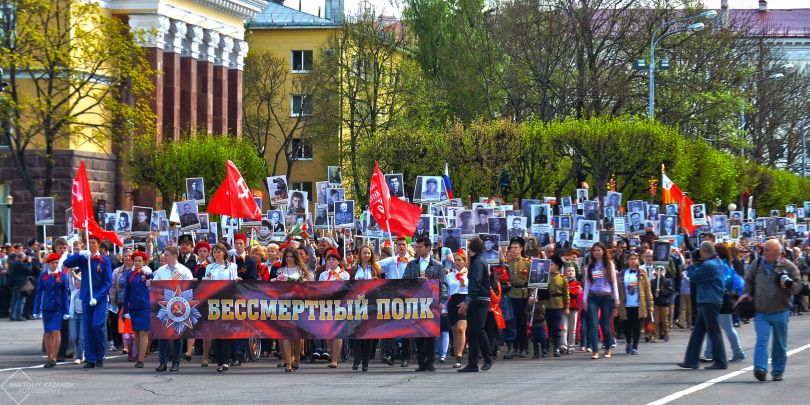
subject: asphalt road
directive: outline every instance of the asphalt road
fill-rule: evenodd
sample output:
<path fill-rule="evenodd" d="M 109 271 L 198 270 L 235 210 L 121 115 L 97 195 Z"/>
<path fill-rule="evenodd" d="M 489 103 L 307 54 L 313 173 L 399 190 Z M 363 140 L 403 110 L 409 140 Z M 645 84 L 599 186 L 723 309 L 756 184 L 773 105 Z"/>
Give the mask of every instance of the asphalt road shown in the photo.
<path fill-rule="evenodd" d="M 136 369 L 122 357 L 108 358 L 103 369 L 84 369 L 72 364 L 59 365 L 51 369 L 40 368 L 43 358 L 40 351 L 41 321 L 16 322 L 0 321 L 0 387 L 10 392 L 0 392 L 0 404 L 52 404 L 223 403 L 236 400 L 295 404 L 460 403 L 491 404 L 554 403 L 644 404 L 653 402 L 762 404 L 774 401 L 787 404 L 806 403 L 810 388 L 810 315 L 790 318 L 789 349 L 796 351 L 790 355 L 784 382 L 756 382 L 751 371 L 754 339 L 753 323 L 738 329 L 748 359 L 740 363 L 732 363 L 728 370 L 684 370 L 674 366 L 682 357 L 690 331 L 675 329 L 668 343 L 641 344 L 639 356 L 617 354 L 611 359 L 591 360 L 589 355 L 580 353 L 560 358 L 499 360 L 490 372 L 458 374 L 450 364 L 438 365 L 436 373 L 415 373 L 412 368 L 390 367 L 374 360 L 368 373 L 351 372 L 351 364 L 342 363 L 337 370 L 327 369 L 325 364 L 302 364 L 298 372 L 287 374 L 277 367 L 275 358 L 232 368 L 228 373 L 218 374 L 215 367 L 199 368 L 199 358 L 183 363 L 180 373 L 155 373 L 156 353 L 147 359 L 145 369 Z"/>

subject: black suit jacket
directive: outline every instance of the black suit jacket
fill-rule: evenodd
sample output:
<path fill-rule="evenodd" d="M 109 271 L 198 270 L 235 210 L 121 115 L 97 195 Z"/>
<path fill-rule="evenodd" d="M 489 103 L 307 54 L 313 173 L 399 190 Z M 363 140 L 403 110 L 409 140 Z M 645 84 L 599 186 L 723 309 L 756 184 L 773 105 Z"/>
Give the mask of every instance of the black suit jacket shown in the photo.
<path fill-rule="evenodd" d="M 193 272 L 195 269 L 197 265 L 197 256 L 192 253 L 190 253 L 186 258 L 181 252 L 178 258 L 178 263 L 180 263 Z"/>
<path fill-rule="evenodd" d="M 238 276 L 244 280 L 256 280 L 258 277 L 258 268 L 257 264 L 250 255 L 246 254 L 245 259 L 237 256 L 234 261 L 237 267 L 237 272 Z"/>
<path fill-rule="evenodd" d="M 436 279 L 440 281 L 440 303 L 446 303 L 448 296 L 448 288 L 445 275 L 444 268 L 439 262 L 431 258 L 425 272 L 425 277 L 428 279 Z M 418 257 L 408 263 L 402 277 L 404 279 L 417 279 L 420 275 L 420 265 Z"/>

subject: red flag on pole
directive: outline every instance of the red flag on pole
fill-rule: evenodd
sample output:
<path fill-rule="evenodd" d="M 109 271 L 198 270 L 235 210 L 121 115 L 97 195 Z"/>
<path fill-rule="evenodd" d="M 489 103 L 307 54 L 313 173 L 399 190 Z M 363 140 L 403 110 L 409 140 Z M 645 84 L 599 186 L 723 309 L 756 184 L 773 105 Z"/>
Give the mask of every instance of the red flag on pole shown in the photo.
<path fill-rule="evenodd" d="M 261 212 L 250 190 L 234 163 L 229 160 L 227 162 L 227 174 L 225 179 L 212 198 L 208 206 L 208 212 L 242 219 L 261 220 Z"/>
<path fill-rule="evenodd" d="M 398 198 L 391 198 L 387 185 L 376 161 L 370 184 L 369 195 L 369 203 L 372 215 L 376 221 L 384 231 L 401 235 L 412 235 L 415 231 L 421 215 L 422 210 L 419 206 L 408 203 Z"/>
<path fill-rule="evenodd" d="M 101 239 L 110 241 L 119 246 L 123 246 L 123 243 L 115 232 L 103 230 L 96 222 L 92 204 L 92 197 L 84 161 L 82 161 L 72 185 L 72 212 L 74 224 L 77 228 L 87 230 L 90 234 L 98 237 Z"/>
<path fill-rule="evenodd" d="M 681 226 L 686 229 L 689 234 L 692 234 L 697 227 L 692 223 L 692 207 L 694 204 L 692 200 L 689 197 L 683 196 L 682 201 L 680 204 L 680 214 Z"/>

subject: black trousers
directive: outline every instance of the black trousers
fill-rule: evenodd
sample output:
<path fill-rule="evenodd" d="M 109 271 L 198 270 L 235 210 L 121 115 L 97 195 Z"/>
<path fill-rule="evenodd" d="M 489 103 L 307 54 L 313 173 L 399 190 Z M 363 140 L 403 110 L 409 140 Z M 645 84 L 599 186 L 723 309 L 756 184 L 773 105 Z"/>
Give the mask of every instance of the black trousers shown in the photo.
<path fill-rule="evenodd" d="M 562 322 L 564 314 L 564 309 L 545 309 L 545 315 L 548 327 L 549 340 L 553 348 L 557 349 L 560 345 L 560 341 L 562 326 Z"/>
<path fill-rule="evenodd" d="M 473 301 L 468 307 L 466 336 L 469 347 L 468 360 L 468 366 L 477 368 L 479 354 L 483 359 L 485 364 L 492 362 L 492 355 L 490 342 L 486 328 L 488 311 L 490 303 L 487 301 Z"/>
<path fill-rule="evenodd" d="M 374 339 L 356 339 L 352 341 L 352 345 L 354 352 L 354 364 L 356 365 L 361 363 L 365 366 L 367 366 L 372 354 Z"/>
<path fill-rule="evenodd" d="M 394 359 L 399 357 L 401 359 L 410 359 L 410 339 L 404 338 L 400 339 L 402 348 L 400 353 L 398 352 L 397 345 L 397 339 L 384 339 L 382 342 L 382 348 L 381 348 L 385 355 Z"/>
<path fill-rule="evenodd" d="M 213 346 L 215 353 L 216 359 L 218 366 L 228 365 L 230 360 L 233 344 L 233 340 L 229 339 L 213 339 Z"/>
<path fill-rule="evenodd" d="M 623 321 L 624 330 L 624 334 L 626 341 L 632 348 L 637 349 L 640 337 L 640 328 L 639 307 L 626 307 L 626 317 L 628 318 Z"/>
<path fill-rule="evenodd" d="M 425 338 L 417 338 L 415 339 L 417 350 L 417 363 L 420 365 L 432 365 L 434 362 L 434 357 L 435 337 L 429 337 Z"/>
<path fill-rule="evenodd" d="M 61 340 L 60 345 L 57 356 L 61 358 L 66 357 L 67 351 L 69 347 L 70 343 L 70 320 L 62 320 L 60 327 Z"/>
<path fill-rule="evenodd" d="M 528 351 L 528 331 L 526 310 L 528 299 L 526 298 L 510 298 L 513 305 L 514 320 L 516 331 L 516 339 L 514 343 L 516 351 Z"/>
<path fill-rule="evenodd" d="M 182 347 L 182 339 L 174 339 L 170 340 L 164 339 L 159 339 L 159 364 L 166 364 L 168 361 L 170 346 L 171 344 L 171 349 L 172 363 L 180 363 L 180 358 Z"/>

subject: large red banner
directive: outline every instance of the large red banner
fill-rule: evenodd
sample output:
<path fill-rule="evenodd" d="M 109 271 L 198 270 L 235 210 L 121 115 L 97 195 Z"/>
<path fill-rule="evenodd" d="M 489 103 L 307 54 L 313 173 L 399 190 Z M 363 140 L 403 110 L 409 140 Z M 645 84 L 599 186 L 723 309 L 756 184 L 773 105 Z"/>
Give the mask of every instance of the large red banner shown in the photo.
<path fill-rule="evenodd" d="M 323 339 L 339 338 L 360 339 L 426 337 L 438 336 L 440 332 L 439 286 L 437 280 L 414 279 L 410 280 L 389 280 L 310 282 L 301 283 L 287 282 L 274 283 L 259 281 L 152 281 L 150 289 L 152 308 L 151 332 L 157 339 L 189 338 L 290 338 Z"/>

